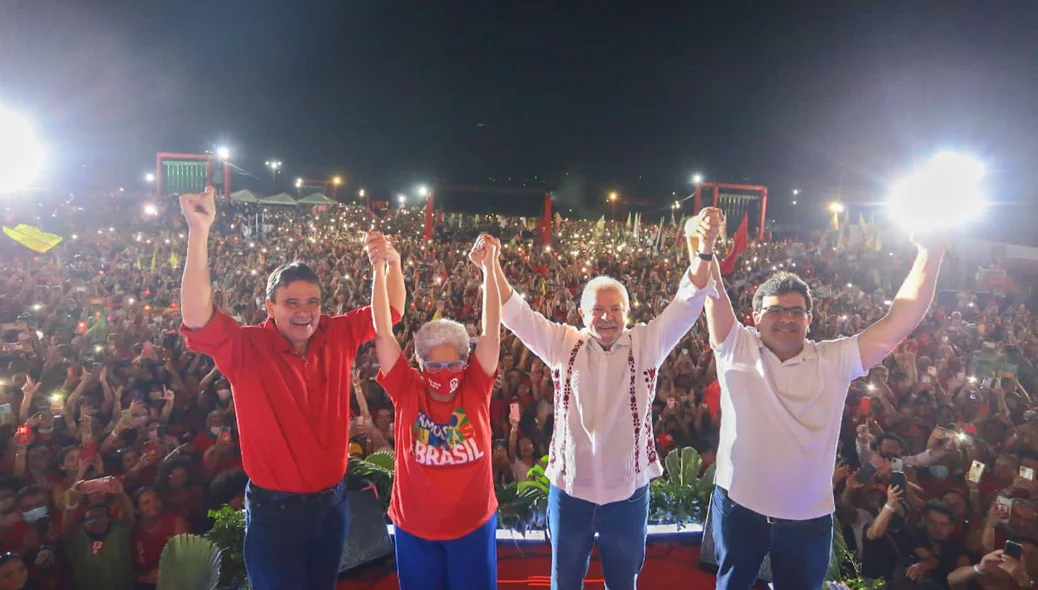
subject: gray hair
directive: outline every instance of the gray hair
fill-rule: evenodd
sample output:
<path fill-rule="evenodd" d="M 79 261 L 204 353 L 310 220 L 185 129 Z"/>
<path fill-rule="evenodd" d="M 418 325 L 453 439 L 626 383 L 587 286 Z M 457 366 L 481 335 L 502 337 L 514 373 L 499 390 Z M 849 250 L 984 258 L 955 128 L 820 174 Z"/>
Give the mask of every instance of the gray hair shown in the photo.
<path fill-rule="evenodd" d="M 580 309 L 585 312 L 590 311 L 594 306 L 597 293 L 604 290 L 613 290 L 619 293 L 626 311 L 631 310 L 629 295 L 625 286 L 620 282 L 612 277 L 604 276 L 597 276 L 589 281 L 586 285 L 582 293 L 580 304 Z"/>
<path fill-rule="evenodd" d="M 417 356 L 422 359 L 427 359 L 431 350 L 439 345 L 448 344 L 456 348 L 460 359 L 467 359 L 469 355 L 470 340 L 465 326 L 453 320 L 445 319 L 440 319 L 425 323 L 414 336 L 415 350 Z"/>

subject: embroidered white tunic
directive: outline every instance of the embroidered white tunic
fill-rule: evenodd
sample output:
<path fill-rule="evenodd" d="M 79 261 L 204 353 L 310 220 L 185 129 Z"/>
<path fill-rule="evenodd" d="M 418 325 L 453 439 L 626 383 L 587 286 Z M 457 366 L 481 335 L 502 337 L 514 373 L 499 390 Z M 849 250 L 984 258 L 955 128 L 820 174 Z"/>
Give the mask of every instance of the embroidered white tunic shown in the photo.
<path fill-rule="evenodd" d="M 551 369 L 554 386 L 555 421 L 546 474 L 550 482 L 569 495 L 597 504 L 604 504 L 624 500 L 663 471 L 655 447 L 651 410 L 658 369 L 676 345 L 695 323 L 703 308 L 707 296 L 718 296 L 713 280 L 705 289 L 696 289 L 690 279 L 690 271 L 686 270 L 681 280 L 676 296 L 661 314 L 647 324 L 640 324 L 624 332 L 608 352 L 583 329 L 552 322 L 530 308 L 520 295 L 514 293 L 502 307 L 502 323 Z"/>

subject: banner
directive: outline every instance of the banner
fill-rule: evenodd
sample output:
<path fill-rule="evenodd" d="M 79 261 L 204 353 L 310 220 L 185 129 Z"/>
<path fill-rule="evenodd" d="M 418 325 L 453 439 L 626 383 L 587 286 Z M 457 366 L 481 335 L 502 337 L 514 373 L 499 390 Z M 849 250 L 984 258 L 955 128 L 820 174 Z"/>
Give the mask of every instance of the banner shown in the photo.
<path fill-rule="evenodd" d="M 12 239 L 25 247 L 38 253 L 45 253 L 60 243 L 64 238 L 55 234 L 43 232 L 40 228 L 24 224 L 20 224 L 13 228 L 3 226 L 3 232 Z"/>
<path fill-rule="evenodd" d="M 369 214 L 378 219 L 384 219 L 389 216 L 393 209 L 392 204 L 389 198 L 375 197 L 377 198 L 366 197 L 366 207 Z"/>

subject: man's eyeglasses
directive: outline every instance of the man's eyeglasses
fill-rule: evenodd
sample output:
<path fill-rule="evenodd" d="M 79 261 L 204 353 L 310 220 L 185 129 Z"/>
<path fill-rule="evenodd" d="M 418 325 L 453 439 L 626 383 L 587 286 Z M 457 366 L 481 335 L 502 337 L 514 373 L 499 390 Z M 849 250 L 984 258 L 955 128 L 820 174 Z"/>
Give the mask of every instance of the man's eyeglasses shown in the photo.
<path fill-rule="evenodd" d="M 443 362 L 429 361 L 423 361 L 423 369 L 429 373 L 438 373 L 444 370 L 454 373 L 461 372 L 467 365 L 467 361 L 463 360 L 458 360 L 454 361 Z"/>
<path fill-rule="evenodd" d="M 761 310 L 766 314 L 772 316 L 779 316 L 784 313 L 788 313 L 793 317 L 799 319 L 804 318 L 809 313 L 807 309 L 800 307 L 769 306 Z"/>

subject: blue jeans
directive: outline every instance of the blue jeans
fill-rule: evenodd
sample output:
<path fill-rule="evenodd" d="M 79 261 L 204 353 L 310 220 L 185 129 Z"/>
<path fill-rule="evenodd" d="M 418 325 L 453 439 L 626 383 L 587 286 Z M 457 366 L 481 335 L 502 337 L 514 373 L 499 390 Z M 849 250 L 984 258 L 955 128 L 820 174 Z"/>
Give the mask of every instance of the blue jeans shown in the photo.
<path fill-rule="evenodd" d="M 474 531 L 457 539 L 442 541 L 431 541 L 413 535 L 398 527 L 395 530 L 395 554 L 399 588 L 403 590 L 497 590 L 497 565 L 496 542 L 497 518 L 495 514 L 489 521 Z"/>
<path fill-rule="evenodd" d="M 547 514 L 552 553 L 551 590 L 579 590 L 583 588 L 583 581 L 588 569 L 596 533 L 606 590 L 635 590 L 639 573 L 644 563 L 649 501 L 648 485 L 638 488 L 630 498 L 601 506 L 569 495 L 552 485 L 549 492 Z"/>
<path fill-rule="evenodd" d="M 347 536 L 349 511 L 346 496 L 345 483 L 341 482 L 334 488 L 318 494 L 297 494 L 265 490 L 254 486 L 250 481 L 246 489 L 246 527 L 244 547 L 244 556 L 248 577 L 253 590 L 334 590 Z"/>
<path fill-rule="evenodd" d="M 757 579 L 765 556 L 770 553 L 772 577 L 775 590 L 800 590 L 821 588 L 828 570 L 832 543 L 832 515 L 805 521 L 771 519 L 733 502 L 723 488 L 716 486 L 711 499 L 710 532 L 715 545 L 719 569 L 716 589 L 721 590 L 749 590 Z"/>

